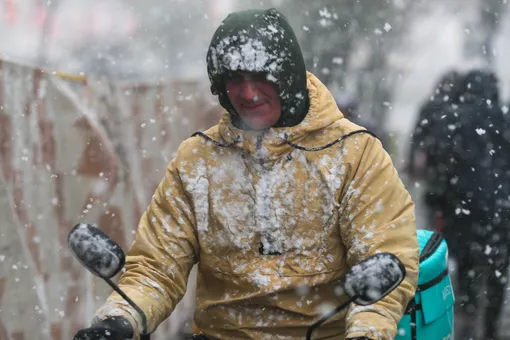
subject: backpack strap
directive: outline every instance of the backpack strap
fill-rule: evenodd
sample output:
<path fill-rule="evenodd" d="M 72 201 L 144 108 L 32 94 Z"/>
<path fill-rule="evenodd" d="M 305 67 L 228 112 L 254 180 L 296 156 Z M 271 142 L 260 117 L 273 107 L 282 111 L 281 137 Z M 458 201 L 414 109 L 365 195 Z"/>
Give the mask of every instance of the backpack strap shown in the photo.
<path fill-rule="evenodd" d="M 434 232 L 425 245 L 422 251 L 419 259 L 420 263 L 424 261 L 434 254 L 434 253 L 438 248 L 443 240 L 443 237 L 441 233 Z M 417 291 L 423 291 L 439 283 L 442 279 L 448 275 L 449 271 L 447 267 L 442 273 L 435 278 L 427 282 L 422 284 L 417 287 Z"/>
<path fill-rule="evenodd" d="M 421 253 L 419 260 L 421 262 L 425 261 L 428 258 L 435 252 L 440 245 L 443 240 L 443 236 L 440 233 L 434 232 L 425 245 Z"/>
<path fill-rule="evenodd" d="M 424 291 L 437 284 L 443 280 L 449 273 L 449 269 L 447 267 L 442 273 L 435 278 L 423 284 L 417 286 L 417 292 Z"/>

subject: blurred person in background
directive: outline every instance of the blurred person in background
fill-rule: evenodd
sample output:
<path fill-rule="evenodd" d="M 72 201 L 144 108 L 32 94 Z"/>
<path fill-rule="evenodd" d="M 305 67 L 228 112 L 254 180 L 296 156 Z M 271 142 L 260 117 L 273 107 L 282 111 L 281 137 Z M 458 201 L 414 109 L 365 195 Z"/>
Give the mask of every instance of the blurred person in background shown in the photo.
<path fill-rule="evenodd" d="M 396 336 L 398 322 L 416 290 L 419 252 L 414 217 L 414 205 L 388 155 L 376 137 L 343 117 L 328 89 L 312 74 L 306 71 L 303 55 L 294 32 L 285 17 L 276 9 L 243 11 L 230 14 L 214 33 L 207 55 L 207 68 L 212 90 L 225 110 L 221 122 L 204 133 L 199 132 L 181 144 L 140 223 L 135 240 L 126 258 L 126 269 L 120 277 L 119 287 L 146 312 L 150 333 L 169 316 L 184 293 L 192 266 L 199 261 L 195 322 L 205 339 L 303 339 L 309 326 L 323 315 L 323 308 L 339 305 L 346 299 L 338 289 L 346 270 L 372 254 L 388 251 L 396 254 L 406 267 L 406 278 L 389 296 L 369 306 L 358 306 L 353 304 L 316 330 L 315 339 L 391 340 Z M 93 326 L 79 331 L 74 339 L 100 340 L 107 333 L 115 340 L 135 337 L 139 334 L 140 322 L 135 311 L 117 294 L 112 294 L 105 305 L 97 312 Z"/>
<path fill-rule="evenodd" d="M 461 93 L 463 89 L 463 75 L 456 71 L 448 71 L 440 80 L 434 88 L 433 92 L 421 107 L 411 139 L 408 168 L 408 174 L 412 180 L 424 182 L 424 199 L 425 207 L 420 207 L 426 210 L 425 214 L 426 218 L 427 227 L 432 228 L 438 231 L 442 231 L 443 225 L 443 220 L 441 214 L 441 206 L 437 206 L 437 201 L 435 197 L 442 194 L 443 189 L 437 186 L 438 169 L 442 166 L 438 159 L 442 144 L 451 142 L 443 133 L 444 117 L 448 112 L 454 112 L 458 107 Z"/>
<path fill-rule="evenodd" d="M 456 71 L 448 71 L 440 80 L 434 88 L 433 92 L 421 107 L 419 113 L 412 136 L 411 143 L 409 169 L 410 173 L 417 177 L 423 177 L 427 171 L 426 167 L 427 163 L 432 166 L 434 162 L 431 159 L 428 163 L 421 160 L 425 158 L 430 154 L 431 147 L 435 141 L 435 137 L 433 133 L 434 126 L 441 123 L 441 117 L 452 107 L 458 106 L 460 94 L 462 90 L 462 75 Z"/>
<path fill-rule="evenodd" d="M 429 204 L 441 212 L 444 225 L 444 235 L 448 242 L 451 252 L 458 265 L 458 288 L 457 297 L 459 317 L 455 320 L 459 328 L 460 339 L 476 338 L 476 320 L 480 315 L 478 297 L 486 293 L 487 300 L 482 339 L 489 340 L 497 339 L 498 323 L 504 299 L 508 270 L 510 158 L 508 154 L 510 149 L 510 133 L 508 121 L 500 108 L 499 99 L 498 80 L 493 72 L 485 70 L 473 70 L 465 76 L 458 104 L 445 110 L 440 123 L 435 125 L 431 146 L 433 151 L 436 170 L 434 187 L 439 189 L 429 197 Z M 486 280 L 486 290 L 482 287 Z"/>

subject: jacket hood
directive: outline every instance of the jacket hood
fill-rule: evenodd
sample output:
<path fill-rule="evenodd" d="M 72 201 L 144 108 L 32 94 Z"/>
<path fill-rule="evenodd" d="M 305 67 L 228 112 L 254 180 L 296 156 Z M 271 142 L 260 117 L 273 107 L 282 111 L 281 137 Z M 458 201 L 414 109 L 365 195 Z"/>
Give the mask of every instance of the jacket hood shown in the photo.
<path fill-rule="evenodd" d="M 432 98 L 432 102 L 440 104 L 444 104 L 446 96 L 448 98 L 448 102 L 452 103 L 456 103 L 459 101 L 459 97 L 463 91 L 463 79 L 461 74 L 455 71 L 450 71 L 443 76 L 438 83 L 435 88 Z"/>
<path fill-rule="evenodd" d="M 465 102 L 492 105 L 496 105 L 499 101 L 498 80 L 496 76 L 492 71 L 486 70 L 474 70 L 467 74 L 464 81 L 464 91 L 463 96 Z"/>
<path fill-rule="evenodd" d="M 306 69 L 303 56 L 295 34 L 285 17 L 275 9 L 267 10 L 250 10 L 232 13 L 223 21 L 213 36 L 207 54 L 207 68 L 213 94 L 218 95 L 220 103 L 230 114 L 234 125 L 240 128 L 244 128 L 241 120 L 228 99 L 225 88 L 225 82 L 237 72 L 265 73 L 268 80 L 276 84 L 282 104 L 282 115 L 274 127 L 285 127 L 297 125 L 302 121 L 308 110 L 308 98 L 306 84 Z"/>

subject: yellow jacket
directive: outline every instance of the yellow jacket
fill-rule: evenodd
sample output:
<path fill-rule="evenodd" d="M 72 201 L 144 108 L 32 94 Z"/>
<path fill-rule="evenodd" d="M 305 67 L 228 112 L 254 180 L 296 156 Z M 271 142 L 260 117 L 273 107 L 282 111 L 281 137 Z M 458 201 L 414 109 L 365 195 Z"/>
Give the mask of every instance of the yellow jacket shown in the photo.
<path fill-rule="evenodd" d="M 196 324 L 210 339 L 304 339 L 307 328 L 327 310 L 346 301 L 338 285 L 348 268 L 375 252 L 386 251 L 396 254 L 406 266 L 407 278 L 392 294 L 374 305 L 363 307 L 352 305 L 347 311 L 338 314 L 314 332 L 314 339 L 343 339 L 347 337 L 367 336 L 371 339 L 393 339 L 405 306 L 415 293 L 418 267 L 418 250 L 413 204 L 390 159 L 377 139 L 366 133 L 354 134 L 326 148 L 322 147 L 360 128 L 343 117 L 329 91 L 316 77 L 309 73 L 307 83 L 311 107 L 304 121 L 295 127 L 269 129 L 263 135 L 236 129 L 226 113 L 220 124 L 206 131 L 206 135 L 189 138 L 181 144 L 140 223 L 135 240 L 127 256 L 126 269 L 118 284 L 147 314 L 149 329 L 153 331 L 172 311 L 183 295 L 192 265 L 199 263 Z M 138 331 L 140 324 L 137 314 L 116 294 L 112 295 L 96 315 L 96 319 L 120 315 L 129 319 Z M 318 148 L 306 151 L 301 148 Z"/>

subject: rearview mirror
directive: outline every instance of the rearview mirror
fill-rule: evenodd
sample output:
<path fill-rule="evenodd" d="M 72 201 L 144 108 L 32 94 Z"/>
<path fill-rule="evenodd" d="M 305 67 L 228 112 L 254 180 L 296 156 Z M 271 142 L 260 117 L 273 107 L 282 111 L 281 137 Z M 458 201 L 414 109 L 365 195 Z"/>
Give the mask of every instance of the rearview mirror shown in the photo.
<path fill-rule="evenodd" d="M 123 267 L 125 263 L 125 255 L 121 247 L 112 240 L 104 233 L 94 226 L 85 223 L 81 223 L 76 225 L 68 235 L 68 244 L 73 253 L 82 264 L 94 274 L 104 279 L 109 279 L 115 276 Z"/>
<path fill-rule="evenodd" d="M 84 223 L 80 223 L 75 226 L 68 235 L 68 245 L 78 260 L 95 275 L 100 277 L 107 283 L 137 311 L 141 319 L 141 327 L 140 340 L 149 340 L 150 336 L 147 325 L 147 318 L 143 310 L 120 289 L 111 279 L 124 267 L 125 261 L 125 255 L 121 247 L 112 240 L 104 233 L 96 227 L 90 224 Z"/>
<path fill-rule="evenodd" d="M 348 307 L 351 302 L 364 306 L 372 304 L 382 299 L 394 290 L 404 280 L 406 273 L 405 267 L 401 261 L 393 254 L 385 252 L 383 253 L 378 253 L 367 258 L 363 261 L 354 266 L 346 273 L 344 283 L 344 290 L 349 299 L 329 312 L 309 327 L 306 336 L 307 340 L 311 340 L 313 331 L 338 312 Z"/>
<path fill-rule="evenodd" d="M 344 286 L 346 294 L 350 297 L 351 301 L 359 305 L 366 306 L 374 303 L 382 299 L 390 293 L 404 280 L 406 273 L 405 267 L 401 261 L 393 254 L 385 252 L 373 255 L 353 267 L 346 275 Z"/>

